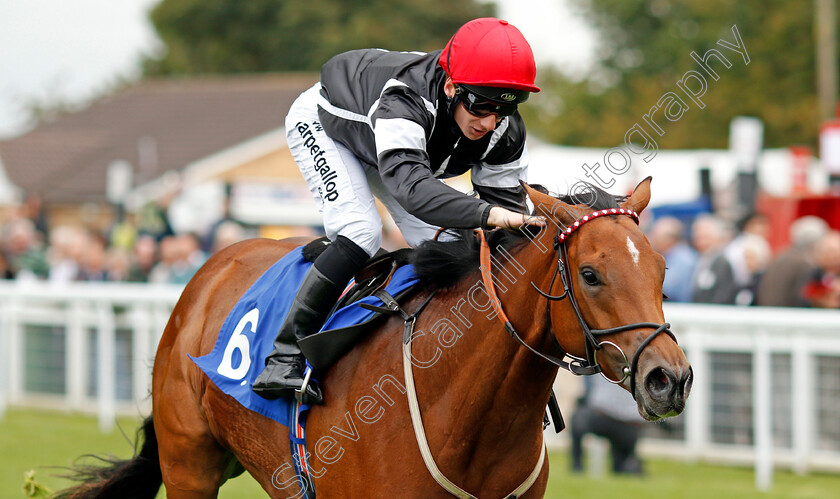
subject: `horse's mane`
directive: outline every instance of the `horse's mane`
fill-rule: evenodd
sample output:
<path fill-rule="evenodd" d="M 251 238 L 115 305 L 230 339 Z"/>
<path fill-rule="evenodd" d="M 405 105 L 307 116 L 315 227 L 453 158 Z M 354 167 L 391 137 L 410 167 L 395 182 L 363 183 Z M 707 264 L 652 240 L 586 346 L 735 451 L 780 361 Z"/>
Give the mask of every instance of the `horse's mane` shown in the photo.
<path fill-rule="evenodd" d="M 425 241 L 418 246 L 413 253 L 413 262 L 415 271 L 422 283 L 434 289 L 450 287 L 478 269 L 479 261 L 480 243 L 473 230 L 469 229 L 451 230 L 446 232 L 455 239 L 444 241 Z M 593 210 L 599 210 L 619 207 L 619 203 L 625 200 L 627 196 L 615 196 L 592 184 L 579 181 L 573 188 L 573 192 L 555 197 L 566 204 L 584 205 Z M 502 248 L 513 255 L 529 241 L 524 231 L 497 229 L 485 233 L 492 253 Z M 529 227 L 530 234 L 534 235 L 539 231 L 539 227 Z M 549 192 L 540 186 L 532 186 L 544 193 Z"/>

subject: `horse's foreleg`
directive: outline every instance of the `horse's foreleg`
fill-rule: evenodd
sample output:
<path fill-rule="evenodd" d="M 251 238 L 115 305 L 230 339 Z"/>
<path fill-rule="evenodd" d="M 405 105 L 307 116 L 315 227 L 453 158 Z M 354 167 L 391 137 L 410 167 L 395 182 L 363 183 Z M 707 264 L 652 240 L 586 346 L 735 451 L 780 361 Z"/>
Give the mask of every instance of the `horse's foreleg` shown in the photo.
<path fill-rule="evenodd" d="M 200 408 L 199 401 L 194 400 L 195 396 L 184 383 L 176 383 L 165 388 L 170 392 L 157 397 L 157 405 L 155 409 L 155 427 L 158 437 L 161 471 L 168 499 L 191 498 L 215 498 L 225 478 L 226 462 L 226 452 L 215 440 Z"/>

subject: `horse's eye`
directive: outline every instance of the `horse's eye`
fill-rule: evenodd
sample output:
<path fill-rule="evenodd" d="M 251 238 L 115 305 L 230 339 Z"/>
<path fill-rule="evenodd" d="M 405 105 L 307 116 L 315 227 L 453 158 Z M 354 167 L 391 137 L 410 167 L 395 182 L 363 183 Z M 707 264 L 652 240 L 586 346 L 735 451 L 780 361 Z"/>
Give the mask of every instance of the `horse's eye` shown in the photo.
<path fill-rule="evenodd" d="M 582 275 L 584 281 L 587 285 L 594 286 L 600 284 L 600 280 L 599 280 L 597 275 L 593 270 L 586 269 L 581 272 L 581 277 Z"/>

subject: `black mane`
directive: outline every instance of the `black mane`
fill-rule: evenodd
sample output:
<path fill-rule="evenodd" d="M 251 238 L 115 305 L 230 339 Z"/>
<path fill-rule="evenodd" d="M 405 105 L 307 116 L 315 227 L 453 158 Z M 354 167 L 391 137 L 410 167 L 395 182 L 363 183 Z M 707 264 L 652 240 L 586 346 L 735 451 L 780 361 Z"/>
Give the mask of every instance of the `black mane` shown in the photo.
<path fill-rule="evenodd" d="M 480 243 L 473 230 L 463 229 L 459 230 L 448 230 L 446 234 L 455 235 L 454 241 L 425 241 L 418 246 L 413 253 L 413 262 L 415 271 L 422 283 L 435 289 L 450 287 L 460 281 L 467 275 L 478 270 L 479 261 Z M 573 187 L 573 192 L 557 198 L 567 204 L 585 205 L 593 210 L 599 210 L 619 207 L 619 203 L 625 200 L 627 196 L 614 196 L 592 184 L 580 182 Z M 529 241 L 524 232 L 499 229 L 485 232 L 491 251 L 496 252 L 501 247 L 512 254 Z M 533 236 L 538 232 L 539 228 L 528 229 Z"/>
<path fill-rule="evenodd" d="M 584 205 L 595 211 L 612 208 L 619 208 L 619 204 L 627 199 L 628 196 L 613 195 L 593 184 L 580 181 L 572 187 L 572 191 L 569 194 L 558 196 L 559 200 L 565 203 L 573 205 Z"/>

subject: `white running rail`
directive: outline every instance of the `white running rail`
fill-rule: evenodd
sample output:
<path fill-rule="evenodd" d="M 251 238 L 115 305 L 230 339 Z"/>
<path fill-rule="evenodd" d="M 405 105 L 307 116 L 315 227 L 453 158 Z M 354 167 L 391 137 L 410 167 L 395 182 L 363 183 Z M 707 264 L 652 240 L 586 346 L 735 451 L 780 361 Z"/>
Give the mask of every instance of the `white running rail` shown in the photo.
<path fill-rule="evenodd" d="M 647 436 L 642 448 L 649 453 L 677 455 L 687 459 L 754 464 L 758 489 L 770 489 L 774 466 L 787 466 L 802 474 L 813 469 L 840 469 L 840 311 L 668 304 L 664 314 L 693 366 L 695 379 L 687 410 L 679 419 L 677 437 Z M 112 429 L 117 412 L 146 415 L 150 409 L 151 366 L 158 340 L 183 287 L 116 283 L 74 283 L 60 287 L 41 282 L 21 283 L 0 280 L 0 418 L 8 406 L 41 406 L 95 413 L 104 432 Z M 52 380 L 51 393 L 32 381 L 35 377 Z M 130 369 L 117 369 L 118 359 L 130 359 Z M 50 352 L 40 351 L 46 336 Z M 573 407 L 562 407 L 569 418 Z"/>

